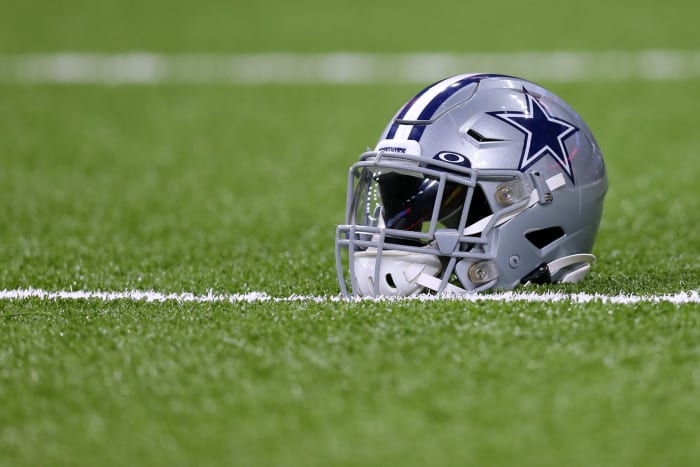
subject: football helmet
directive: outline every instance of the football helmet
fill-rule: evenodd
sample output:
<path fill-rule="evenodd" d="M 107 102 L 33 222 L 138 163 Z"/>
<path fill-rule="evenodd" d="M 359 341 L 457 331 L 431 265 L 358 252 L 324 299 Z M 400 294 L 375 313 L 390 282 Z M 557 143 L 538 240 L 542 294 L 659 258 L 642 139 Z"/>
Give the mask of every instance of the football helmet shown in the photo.
<path fill-rule="evenodd" d="M 428 86 L 408 101 L 390 120 L 375 148 L 364 153 L 349 170 L 345 222 L 336 228 L 335 251 L 338 278 L 343 295 L 376 296 L 404 296 L 422 293 L 459 294 L 495 289 L 511 289 L 521 284 L 575 282 L 584 278 L 595 258 L 591 252 L 600 221 L 608 183 L 602 153 L 593 135 L 579 115 L 560 98 L 539 85 L 517 77 L 489 74 L 465 74 L 450 77 Z"/>

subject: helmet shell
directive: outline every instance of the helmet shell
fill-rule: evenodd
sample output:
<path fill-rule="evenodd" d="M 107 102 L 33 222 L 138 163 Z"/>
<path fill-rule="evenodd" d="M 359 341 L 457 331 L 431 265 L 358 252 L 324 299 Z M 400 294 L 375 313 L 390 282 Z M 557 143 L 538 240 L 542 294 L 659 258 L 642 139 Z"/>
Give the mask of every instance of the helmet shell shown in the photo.
<path fill-rule="evenodd" d="M 425 263 L 425 255 L 434 255 L 444 267 L 430 278 L 424 273 L 403 288 L 413 294 L 422 290 L 421 284 L 440 284 L 432 289 L 438 292 L 461 290 L 467 292 L 489 289 L 511 289 L 533 277 L 534 272 L 554 261 L 591 252 L 601 218 L 607 179 L 602 153 L 591 131 L 581 117 L 563 100 L 543 87 L 520 78 L 490 74 L 465 74 L 451 77 L 426 87 L 401 107 L 385 128 L 374 151 L 366 152 L 350 170 L 346 222 L 338 227 L 336 238 L 336 260 L 341 289 L 347 293 L 346 271 L 350 272 L 350 286 L 353 293 L 364 295 L 387 295 L 387 289 L 359 287 L 359 283 L 376 283 L 374 275 L 382 275 L 382 262 L 396 274 L 397 264 L 386 251 L 407 251 Z M 423 231 L 404 232 L 387 227 L 382 215 L 391 186 L 370 186 L 382 181 L 377 175 L 389 172 L 435 179 L 434 192 L 429 198 Z M 463 187 L 463 212 L 459 221 L 448 226 L 440 224 L 439 207 L 460 183 Z M 481 226 L 471 225 L 477 197 L 485 205 Z M 512 203 L 504 202 L 505 184 L 523 195 Z M 406 210 L 416 212 L 415 200 L 426 198 L 425 192 L 406 197 Z M 547 278 L 555 283 L 564 276 L 564 272 Z M 477 280 L 479 270 L 484 272 L 487 281 Z M 346 247 L 350 254 L 345 260 L 341 253 Z"/>

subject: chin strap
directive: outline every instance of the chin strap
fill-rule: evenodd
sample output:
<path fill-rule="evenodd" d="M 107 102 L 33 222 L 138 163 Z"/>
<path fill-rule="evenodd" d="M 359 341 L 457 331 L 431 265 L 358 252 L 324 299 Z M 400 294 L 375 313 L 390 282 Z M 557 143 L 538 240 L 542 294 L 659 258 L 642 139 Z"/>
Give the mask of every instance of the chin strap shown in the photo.
<path fill-rule="evenodd" d="M 502 216 L 497 220 L 493 226 L 494 228 L 503 224 L 525 210 L 533 206 L 539 202 L 539 192 L 535 189 L 530 194 L 529 199 L 527 204 L 515 211 Z M 466 227 L 463 234 L 467 236 L 480 234 L 491 221 L 495 214 L 492 214 Z M 564 186 L 566 182 L 564 177 L 560 172 L 544 181 L 549 191 L 554 191 Z"/>
<path fill-rule="evenodd" d="M 421 273 L 416 280 L 416 283 L 422 286 L 435 292 L 439 291 L 442 280 L 437 277 L 425 273 Z M 448 281 L 445 288 L 442 293 L 449 294 L 466 294 L 467 290 L 449 283 Z"/>

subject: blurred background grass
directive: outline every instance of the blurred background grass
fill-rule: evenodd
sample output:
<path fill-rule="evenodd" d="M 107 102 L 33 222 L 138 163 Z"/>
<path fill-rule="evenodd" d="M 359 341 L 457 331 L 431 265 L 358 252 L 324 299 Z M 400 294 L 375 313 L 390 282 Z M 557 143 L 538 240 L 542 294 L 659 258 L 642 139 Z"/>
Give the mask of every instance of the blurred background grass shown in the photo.
<path fill-rule="evenodd" d="M 407 52 L 424 51 L 603 50 L 635 50 L 653 48 L 696 49 L 700 43 L 696 30 L 697 4 L 689 0 L 672 0 L 661 3 L 653 0 L 591 1 L 570 3 L 547 0 L 503 0 L 495 2 L 436 0 L 429 2 L 414 0 L 395 1 L 353 0 L 242 1 L 210 0 L 197 1 L 127 0 L 66 0 L 59 2 L 40 0 L 3 0 L 0 21 L 0 52 L 13 52 L 73 50 L 111 52 L 141 50 L 165 52 L 254 52 L 283 51 L 306 52 L 347 51 Z"/>

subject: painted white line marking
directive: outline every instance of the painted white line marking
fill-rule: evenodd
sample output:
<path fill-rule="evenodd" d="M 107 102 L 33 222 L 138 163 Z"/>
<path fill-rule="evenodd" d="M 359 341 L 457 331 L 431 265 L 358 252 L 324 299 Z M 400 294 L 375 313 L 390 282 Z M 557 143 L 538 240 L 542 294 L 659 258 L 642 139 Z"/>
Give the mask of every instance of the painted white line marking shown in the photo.
<path fill-rule="evenodd" d="M 431 295 L 422 295 L 414 297 L 394 298 L 346 298 L 336 295 L 325 296 L 303 295 L 292 295 L 284 297 L 273 297 L 264 292 L 252 292 L 241 294 L 219 294 L 211 291 L 205 295 L 198 295 L 191 293 L 165 293 L 135 290 L 127 291 L 51 291 L 29 288 L 27 289 L 0 290 L 0 300 L 8 300 L 12 301 L 32 299 L 49 300 L 92 300 L 105 302 L 122 301 L 145 302 L 210 303 L 236 303 L 245 302 L 249 303 L 268 302 L 313 302 L 318 303 L 368 301 L 391 301 L 414 300 L 420 301 L 443 300 L 447 298 Z M 452 300 L 468 302 L 556 302 L 569 301 L 575 303 L 599 303 L 627 305 L 645 303 L 700 304 L 700 294 L 697 290 L 663 295 L 639 295 L 625 294 L 613 295 L 578 293 L 571 294 L 563 293 L 505 292 L 490 294 L 479 294 L 447 297 Z"/>
<path fill-rule="evenodd" d="M 111 54 L 68 52 L 61 53 L 0 55 L 0 83 L 29 84 L 43 83 L 116 85 L 177 83 L 184 84 L 349 83 L 425 83 L 466 72 L 489 72 L 522 76 L 535 81 L 560 82 L 605 80 L 671 80 L 700 78 L 700 50 L 642 50 L 625 51 L 576 52 L 572 51 L 546 52 L 531 51 L 500 53 L 411 53 L 398 54 L 342 53 L 293 54 L 289 53 L 232 54 L 168 54 L 133 52 Z"/>

